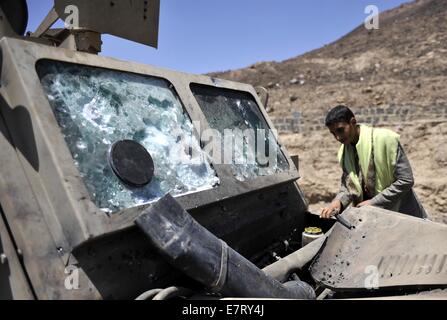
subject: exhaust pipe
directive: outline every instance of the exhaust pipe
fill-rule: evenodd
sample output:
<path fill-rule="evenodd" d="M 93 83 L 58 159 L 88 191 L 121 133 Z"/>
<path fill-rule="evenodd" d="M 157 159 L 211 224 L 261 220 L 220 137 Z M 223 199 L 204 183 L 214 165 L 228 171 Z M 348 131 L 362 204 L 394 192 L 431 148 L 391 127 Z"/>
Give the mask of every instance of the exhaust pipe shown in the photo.
<path fill-rule="evenodd" d="M 169 263 L 189 276 L 209 288 L 214 292 L 219 292 L 226 296 L 237 297 L 294 299 L 315 299 L 315 292 L 309 284 L 301 281 L 293 281 L 283 284 L 267 275 L 253 264 L 227 245 L 224 241 L 219 239 L 193 219 L 169 193 L 157 202 L 149 207 L 142 215 L 135 220 L 136 225 L 141 229 Z"/>

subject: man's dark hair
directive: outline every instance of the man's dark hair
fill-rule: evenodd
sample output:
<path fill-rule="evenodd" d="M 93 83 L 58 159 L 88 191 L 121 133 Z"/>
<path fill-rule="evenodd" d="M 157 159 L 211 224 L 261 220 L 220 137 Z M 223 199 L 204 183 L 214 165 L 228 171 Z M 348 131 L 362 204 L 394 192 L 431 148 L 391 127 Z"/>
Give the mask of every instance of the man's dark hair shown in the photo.
<path fill-rule="evenodd" d="M 328 126 L 340 122 L 344 122 L 349 123 L 351 119 L 355 117 L 352 111 L 347 107 L 343 105 L 338 105 L 330 110 L 327 115 L 325 121 L 325 125 Z"/>

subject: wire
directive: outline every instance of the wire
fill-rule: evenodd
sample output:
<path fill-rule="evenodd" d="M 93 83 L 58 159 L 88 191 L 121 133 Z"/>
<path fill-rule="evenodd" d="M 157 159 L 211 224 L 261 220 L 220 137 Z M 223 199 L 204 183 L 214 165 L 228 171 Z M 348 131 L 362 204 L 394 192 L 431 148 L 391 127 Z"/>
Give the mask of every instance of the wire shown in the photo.
<path fill-rule="evenodd" d="M 158 294 L 164 290 L 166 289 L 152 289 L 145 292 L 138 296 L 135 300 L 148 300 L 153 298 Z"/>
<path fill-rule="evenodd" d="M 187 288 L 179 287 L 172 286 L 161 291 L 152 299 L 155 300 L 167 300 L 167 299 L 179 296 L 186 295 L 190 295 L 194 292 L 192 290 Z"/>

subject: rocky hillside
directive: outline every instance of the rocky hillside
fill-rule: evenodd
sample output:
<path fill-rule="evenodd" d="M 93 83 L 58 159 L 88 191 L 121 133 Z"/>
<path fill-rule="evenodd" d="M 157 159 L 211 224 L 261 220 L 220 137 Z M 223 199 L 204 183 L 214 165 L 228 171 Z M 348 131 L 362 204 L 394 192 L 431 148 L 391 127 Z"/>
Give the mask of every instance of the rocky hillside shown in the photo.
<path fill-rule="evenodd" d="M 340 171 L 335 158 L 338 145 L 326 132 L 323 122 L 325 114 L 330 107 L 340 103 L 347 104 L 358 114 L 362 121 L 380 126 L 386 126 L 399 132 L 413 167 L 416 180 L 416 190 L 433 220 L 447 222 L 447 28 L 447 0 L 417 0 L 380 14 L 380 30 L 368 30 L 362 25 L 335 42 L 303 55 L 281 62 L 259 62 L 247 68 L 212 74 L 217 77 L 264 86 L 269 89 L 270 97 L 268 111 L 290 152 L 299 154 L 301 161 L 301 184 L 314 211 L 330 200 L 336 192 Z"/>

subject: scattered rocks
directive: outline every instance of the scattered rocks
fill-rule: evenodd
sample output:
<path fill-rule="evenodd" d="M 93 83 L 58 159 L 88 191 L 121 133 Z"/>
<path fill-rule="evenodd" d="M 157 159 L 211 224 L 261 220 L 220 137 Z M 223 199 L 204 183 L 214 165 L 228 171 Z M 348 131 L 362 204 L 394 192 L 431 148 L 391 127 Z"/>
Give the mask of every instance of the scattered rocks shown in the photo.
<path fill-rule="evenodd" d="M 289 83 L 293 85 L 298 83 L 298 79 L 294 78 L 290 80 Z"/>
<path fill-rule="evenodd" d="M 290 98 L 290 102 L 294 102 L 294 101 L 298 100 L 298 97 L 294 95 L 290 96 L 289 100 Z"/>
<path fill-rule="evenodd" d="M 362 93 L 367 94 L 371 93 L 373 92 L 373 88 L 370 86 L 366 87 L 368 88 L 362 89 Z"/>

